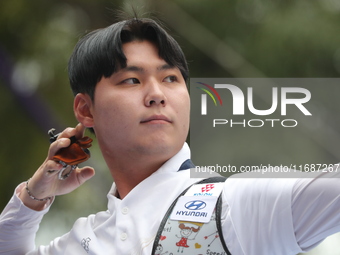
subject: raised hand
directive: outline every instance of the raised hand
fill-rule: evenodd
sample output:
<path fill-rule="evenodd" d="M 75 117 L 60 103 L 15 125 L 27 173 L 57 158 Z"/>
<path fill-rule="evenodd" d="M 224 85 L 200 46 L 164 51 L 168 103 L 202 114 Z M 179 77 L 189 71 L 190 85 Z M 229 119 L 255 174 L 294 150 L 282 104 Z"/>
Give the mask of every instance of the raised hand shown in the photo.
<path fill-rule="evenodd" d="M 19 196 L 25 205 L 30 208 L 36 210 L 41 210 L 45 207 L 46 201 L 55 196 L 69 193 L 81 185 L 95 175 L 94 169 L 90 167 L 77 168 L 64 180 L 60 180 L 58 176 L 63 167 L 63 165 L 53 159 L 54 156 L 60 149 L 68 147 L 71 143 L 70 137 L 75 136 L 77 140 L 82 138 L 84 136 L 85 128 L 82 124 L 78 124 L 75 128 L 67 128 L 58 136 L 57 140 L 50 144 L 47 158 L 29 181 L 27 185 L 29 192 L 23 188 Z"/>

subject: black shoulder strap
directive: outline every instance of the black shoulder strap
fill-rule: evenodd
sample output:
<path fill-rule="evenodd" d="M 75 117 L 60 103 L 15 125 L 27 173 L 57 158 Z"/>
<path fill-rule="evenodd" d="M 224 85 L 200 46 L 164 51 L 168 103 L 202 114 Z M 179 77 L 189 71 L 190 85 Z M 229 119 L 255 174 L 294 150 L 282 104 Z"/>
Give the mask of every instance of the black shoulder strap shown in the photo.
<path fill-rule="evenodd" d="M 221 221 L 222 203 L 222 196 L 220 195 L 217 202 L 216 207 L 216 224 L 217 228 L 220 238 L 221 243 L 223 247 L 223 248 L 227 255 L 231 255 L 230 251 L 228 249 L 223 236 L 222 226 Z"/>
<path fill-rule="evenodd" d="M 173 209 L 177 202 L 177 200 L 187 192 L 191 186 L 193 186 L 191 185 L 180 194 L 173 202 L 166 213 L 161 222 L 154 241 L 153 246 L 152 253 L 150 254 L 154 255 L 159 241 L 165 225 Z M 216 207 L 216 224 L 222 245 L 227 255 L 231 255 L 225 243 L 223 236 L 221 224 L 222 199 L 221 195 L 220 195 L 217 202 Z M 205 179 L 202 180 L 194 184 L 193 185 L 198 184 L 211 183 L 224 182 L 227 178 L 222 176 L 218 176 L 216 177 L 212 177 Z"/>

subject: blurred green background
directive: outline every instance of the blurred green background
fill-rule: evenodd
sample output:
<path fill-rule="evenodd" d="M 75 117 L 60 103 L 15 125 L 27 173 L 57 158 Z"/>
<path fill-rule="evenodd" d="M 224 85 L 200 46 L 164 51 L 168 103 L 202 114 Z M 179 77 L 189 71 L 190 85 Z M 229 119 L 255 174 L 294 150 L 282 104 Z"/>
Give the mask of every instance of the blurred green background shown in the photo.
<path fill-rule="evenodd" d="M 163 22 L 167 28 L 183 48 L 189 62 L 191 77 L 340 77 L 340 0 L 240 0 L 236 1 L 218 0 L 184 0 L 180 1 L 146 0 L 142 1 L 92 0 L 2 0 L 0 4 L 0 100 L 1 138 L 0 159 L 1 165 L 0 192 L 0 208 L 4 207 L 19 183 L 28 179 L 44 160 L 49 145 L 47 131 L 54 126 L 59 131 L 68 126 L 73 126 L 77 124 L 72 111 L 73 97 L 69 88 L 66 68 L 68 59 L 77 40 L 87 31 L 110 25 L 115 19 L 117 10 L 124 10 L 130 12 L 132 6 L 140 13 L 151 13 Z M 69 230 L 76 218 L 106 209 L 106 195 L 111 185 L 112 181 L 95 142 L 92 151 L 92 157 L 88 164 L 96 168 L 97 174 L 93 179 L 71 194 L 57 198 L 50 212 L 43 222 L 38 237 L 38 244 L 47 244 L 50 239 Z M 340 249 L 328 244 L 323 247 L 321 253 L 317 250 L 309 254 L 340 254 Z M 340 239 L 335 237 L 335 243 Z"/>

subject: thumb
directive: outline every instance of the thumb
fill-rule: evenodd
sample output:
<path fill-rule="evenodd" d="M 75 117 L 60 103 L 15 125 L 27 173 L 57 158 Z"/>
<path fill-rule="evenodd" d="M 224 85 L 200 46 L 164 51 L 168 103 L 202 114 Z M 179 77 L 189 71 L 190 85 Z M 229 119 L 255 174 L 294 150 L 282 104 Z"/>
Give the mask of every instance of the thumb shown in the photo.
<path fill-rule="evenodd" d="M 84 183 L 86 181 L 93 177 L 95 174 L 95 170 L 91 167 L 82 167 L 84 168 L 79 168 L 77 172 L 77 175 L 78 181 L 80 185 Z"/>

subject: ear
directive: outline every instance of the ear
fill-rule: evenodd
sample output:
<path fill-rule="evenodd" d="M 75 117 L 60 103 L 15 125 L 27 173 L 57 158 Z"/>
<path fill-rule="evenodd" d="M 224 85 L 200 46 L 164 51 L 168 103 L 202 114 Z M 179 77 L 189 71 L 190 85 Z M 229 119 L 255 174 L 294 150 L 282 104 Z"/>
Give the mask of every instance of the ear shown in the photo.
<path fill-rule="evenodd" d="M 78 122 L 82 123 L 85 127 L 90 128 L 92 128 L 94 125 L 92 113 L 93 108 L 93 104 L 92 100 L 88 94 L 87 94 L 80 93 L 75 96 L 74 101 L 74 109 L 75 117 L 77 118 Z"/>

